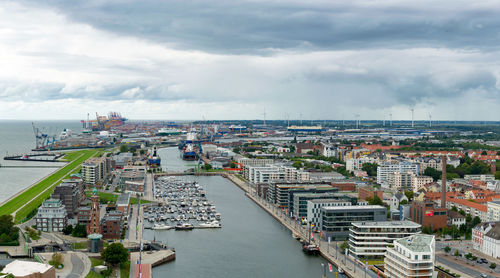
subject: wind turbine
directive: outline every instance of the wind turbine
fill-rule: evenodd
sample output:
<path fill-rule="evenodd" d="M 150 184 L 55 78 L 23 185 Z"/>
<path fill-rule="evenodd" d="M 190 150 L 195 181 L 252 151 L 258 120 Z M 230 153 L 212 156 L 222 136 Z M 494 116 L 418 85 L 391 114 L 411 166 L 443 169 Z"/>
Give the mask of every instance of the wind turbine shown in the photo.
<path fill-rule="evenodd" d="M 393 124 L 392 117 L 392 113 L 389 114 L 390 118 L 390 126 L 394 125 Z"/>
<path fill-rule="evenodd" d="M 357 114 L 355 115 L 356 121 L 356 129 L 359 129 L 359 122 L 360 124 L 359 120 L 359 116 L 361 115 Z"/>
<path fill-rule="evenodd" d="M 432 127 L 432 116 L 430 112 L 429 115 L 429 127 Z"/>

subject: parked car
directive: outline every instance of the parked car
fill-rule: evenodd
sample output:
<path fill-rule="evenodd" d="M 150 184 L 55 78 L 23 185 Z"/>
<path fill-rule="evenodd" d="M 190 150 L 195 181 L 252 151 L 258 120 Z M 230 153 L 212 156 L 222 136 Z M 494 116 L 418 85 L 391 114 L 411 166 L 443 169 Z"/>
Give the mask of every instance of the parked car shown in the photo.
<path fill-rule="evenodd" d="M 481 272 L 480 277 L 487 278 L 488 276 L 486 274 L 482 273 Z"/>
<path fill-rule="evenodd" d="M 486 264 L 489 262 L 484 258 L 481 258 L 481 261 Z"/>

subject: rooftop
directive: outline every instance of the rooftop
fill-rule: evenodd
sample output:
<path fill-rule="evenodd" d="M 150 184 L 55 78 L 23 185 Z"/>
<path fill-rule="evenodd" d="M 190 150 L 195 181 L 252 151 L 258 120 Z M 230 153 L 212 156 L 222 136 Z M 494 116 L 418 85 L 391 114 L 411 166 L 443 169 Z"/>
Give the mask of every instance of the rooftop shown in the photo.
<path fill-rule="evenodd" d="M 434 236 L 430 235 L 422 234 L 418 234 L 414 235 L 397 240 L 396 242 L 407 248 L 411 251 L 416 252 L 431 252 L 432 250 L 431 245 L 434 240 Z"/>
<path fill-rule="evenodd" d="M 351 202 L 347 200 L 331 199 L 312 199 L 314 200 L 309 200 L 309 202 L 316 203 L 347 203 L 345 202 L 351 203 Z"/>
<path fill-rule="evenodd" d="M 383 206 L 377 205 L 370 205 L 362 206 L 352 205 L 350 206 L 342 206 L 334 207 L 336 206 L 328 207 L 323 207 L 323 209 L 328 210 L 354 210 L 359 209 L 357 210 L 364 209 L 362 210 L 377 209 L 387 209 Z"/>
<path fill-rule="evenodd" d="M 370 221 L 354 222 L 350 223 L 354 226 L 363 227 L 405 227 L 416 228 L 421 227 L 421 225 L 411 221 L 404 220 L 402 221 Z"/>
<path fill-rule="evenodd" d="M 12 274 L 16 277 L 22 277 L 30 275 L 36 273 L 44 273 L 52 268 L 53 267 L 49 265 L 36 262 L 18 260 L 14 260 L 14 261 L 6 265 L 4 269 L 3 268 L 2 273 L 8 273 Z"/>
<path fill-rule="evenodd" d="M 124 193 L 120 195 L 119 195 L 116 202 L 117 205 L 128 205 L 128 204 L 130 201 L 130 194 L 128 193 Z"/>

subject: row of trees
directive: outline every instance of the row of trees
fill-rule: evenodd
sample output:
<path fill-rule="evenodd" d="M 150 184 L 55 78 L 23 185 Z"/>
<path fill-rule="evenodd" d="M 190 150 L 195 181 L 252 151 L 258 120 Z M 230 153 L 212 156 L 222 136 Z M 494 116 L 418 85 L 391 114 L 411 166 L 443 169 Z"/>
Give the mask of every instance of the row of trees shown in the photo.
<path fill-rule="evenodd" d="M 482 161 L 475 161 L 467 157 L 462 164 L 455 168 L 453 165 L 447 165 L 446 170 L 447 174 L 446 177 L 450 180 L 456 178 L 462 178 L 466 175 L 473 174 L 486 174 L 490 173 L 490 166 L 486 163 Z M 441 178 L 443 172 L 430 167 L 427 167 L 424 172 L 424 175 L 432 177 L 436 181 Z"/>

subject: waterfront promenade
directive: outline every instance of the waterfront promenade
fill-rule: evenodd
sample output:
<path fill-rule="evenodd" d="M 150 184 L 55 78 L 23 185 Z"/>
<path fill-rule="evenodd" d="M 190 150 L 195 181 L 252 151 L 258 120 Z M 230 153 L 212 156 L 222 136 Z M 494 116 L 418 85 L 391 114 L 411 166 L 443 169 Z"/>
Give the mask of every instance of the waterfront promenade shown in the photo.
<path fill-rule="evenodd" d="M 258 196 L 251 186 L 246 182 L 233 175 L 227 175 L 227 178 L 230 180 L 243 190 L 245 191 L 245 195 L 252 200 L 287 228 L 294 234 L 300 236 L 303 240 L 307 240 L 309 237 L 309 231 L 296 221 L 286 216 L 285 213 L 262 198 Z M 338 246 L 338 242 L 332 242 L 329 244 L 325 241 L 318 240 L 317 242 L 320 247 L 320 254 L 331 263 L 337 267 L 341 267 L 345 272 L 346 275 L 350 277 L 371 277 L 376 278 L 377 274 L 370 270 L 366 270 L 364 266 L 359 262 L 356 261 L 353 257 L 345 255 Z M 296 251 L 301 252 L 301 249 Z"/>

